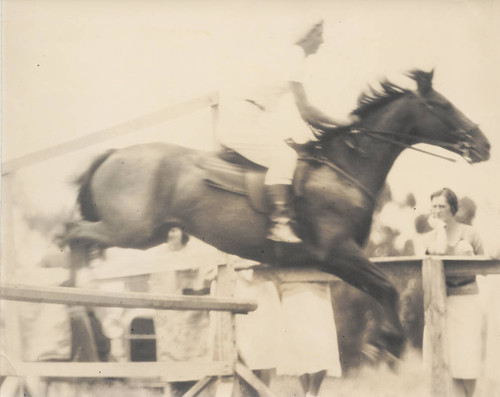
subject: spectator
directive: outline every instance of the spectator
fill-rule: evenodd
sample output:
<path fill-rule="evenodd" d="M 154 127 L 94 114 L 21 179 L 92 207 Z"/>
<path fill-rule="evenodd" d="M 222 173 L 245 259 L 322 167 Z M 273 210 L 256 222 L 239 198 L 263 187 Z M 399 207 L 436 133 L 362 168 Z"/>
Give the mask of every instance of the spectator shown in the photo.
<path fill-rule="evenodd" d="M 196 244 L 188 243 L 190 237 L 178 227 L 173 227 L 168 234 L 167 248 L 170 253 L 168 261 L 165 265 L 166 269 L 171 269 L 161 273 L 155 273 L 150 276 L 150 292 L 154 293 L 186 295 L 210 295 L 210 286 L 216 275 L 217 265 L 224 262 L 220 252 L 200 242 Z M 157 361 L 211 361 L 213 356 L 213 344 L 214 336 L 211 325 L 209 311 L 185 310 L 179 311 L 165 310 L 156 312 L 154 320 L 157 343 Z M 176 382 L 171 384 L 171 389 L 173 396 L 184 394 L 195 382 Z M 205 255 L 199 255 L 199 250 L 205 250 Z M 207 252 L 206 247 L 211 251 Z"/>
<path fill-rule="evenodd" d="M 448 276 L 446 280 L 447 293 L 446 308 L 447 335 L 450 369 L 453 380 L 453 388 L 454 396 L 461 396 L 472 397 L 476 386 L 476 379 L 480 376 L 482 351 L 482 315 L 478 284 L 475 276 L 466 277 Z M 431 194 L 431 214 L 428 221 L 433 230 L 426 234 L 426 253 L 441 255 L 483 255 L 483 247 L 478 233 L 470 226 L 457 221 L 458 201 L 454 192 L 446 187 Z M 424 356 L 428 354 L 427 349 L 426 333 L 424 330 Z"/>
<path fill-rule="evenodd" d="M 249 269 L 249 266 L 257 265 L 256 263 L 239 259 L 234 265 L 238 269 L 235 290 L 235 297 L 243 299 L 249 299 L 257 301 L 258 307 L 255 311 L 236 316 L 236 339 L 237 347 L 240 358 L 249 369 L 253 370 L 263 383 L 269 387 L 279 361 L 282 345 L 282 339 L 281 304 L 273 273 Z"/>
<path fill-rule="evenodd" d="M 313 397 L 318 396 L 321 385 L 327 374 L 334 377 L 340 377 L 342 372 L 340 363 L 336 328 L 333 310 L 331 303 L 330 284 L 323 282 L 298 282 L 287 278 L 285 273 L 282 279 L 281 289 L 283 322 L 283 343 L 284 347 L 277 371 L 278 374 L 298 376 L 306 397 Z"/>

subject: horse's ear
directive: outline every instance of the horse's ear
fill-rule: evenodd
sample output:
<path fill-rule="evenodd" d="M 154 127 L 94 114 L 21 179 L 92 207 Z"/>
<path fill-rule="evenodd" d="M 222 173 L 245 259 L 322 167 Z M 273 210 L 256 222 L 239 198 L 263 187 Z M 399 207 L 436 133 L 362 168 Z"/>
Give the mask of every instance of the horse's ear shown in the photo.
<path fill-rule="evenodd" d="M 434 68 L 429 72 L 425 72 L 421 70 L 413 70 L 407 73 L 407 76 L 416 81 L 417 83 L 418 92 L 422 95 L 425 95 L 431 91 L 432 87 L 432 81 L 434 73 Z"/>

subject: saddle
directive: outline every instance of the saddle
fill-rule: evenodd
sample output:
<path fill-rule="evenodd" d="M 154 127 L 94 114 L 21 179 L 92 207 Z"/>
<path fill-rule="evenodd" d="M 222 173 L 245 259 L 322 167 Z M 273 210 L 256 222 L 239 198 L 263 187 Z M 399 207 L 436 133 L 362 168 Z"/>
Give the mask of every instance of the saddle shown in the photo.
<path fill-rule="evenodd" d="M 272 210 L 272 205 L 265 188 L 264 184 L 264 180 L 267 168 L 252 162 L 231 149 L 224 147 L 218 152 L 206 155 L 200 159 L 198 166 L 205 171 L 204 181 L 210 186 L 230 192 L 239 195 L 247 197 L 252 207 L 258 212 L 265 214 L 269 214 Z M 304 182 L 306 175 L 306 163 L 301 161 L 297 166 L 293 183 L 293 188 L 294 196 L 298 197 L 302 196 Z"/>

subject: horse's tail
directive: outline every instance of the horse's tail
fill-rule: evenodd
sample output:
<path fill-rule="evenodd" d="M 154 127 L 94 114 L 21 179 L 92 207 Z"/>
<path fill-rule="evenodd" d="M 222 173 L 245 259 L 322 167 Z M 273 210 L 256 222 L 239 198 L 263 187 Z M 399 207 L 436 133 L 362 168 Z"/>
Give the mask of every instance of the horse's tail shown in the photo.
<path fill-rule="evenodd" d="M 117 149 L 111 149 L 96 157 L 87 170 L 77 178 L 76 178 L 74 182 L 79 188 L 77 199 L 82 217 L 86 220 L 96 222 L 100 220 L 100 217 L 94 205 L 91 190 L 91 181 L 94 174 L 99 167 L 108 159 L 110 155 L 114 153 Z"/>

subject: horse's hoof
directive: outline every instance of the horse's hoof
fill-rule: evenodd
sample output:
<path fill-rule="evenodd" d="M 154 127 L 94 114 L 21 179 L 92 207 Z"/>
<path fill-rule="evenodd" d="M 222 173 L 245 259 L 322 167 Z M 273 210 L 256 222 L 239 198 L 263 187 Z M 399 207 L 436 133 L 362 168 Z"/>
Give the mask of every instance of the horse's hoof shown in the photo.
<path fill-rule="evenodd" d="M 372 344 L 366 344 L 363 346 L 362 353 L 363 357 L 367 363 L 368 364 L 373 366 L 378 364 L 381 360 L 382 356 L 382 351 L 379 347 Z"/>
<path fill-rule="evenodd" d="M 393 354 L 387 350 L 378 345 L 370 344 L 366 344 L 363 348 L 362 353 L 366 363 L 367 364 L 374 367 L 377 367 L 385 363 L 392 372 L 397 373 L 400 363 L 400 359 Z"/>
<path fill-rule="evenodd" d="M 388 367 L 393 373 L 397 373 L 398 372 L 401 361 L 399 358 L 390 353 L 391 352 L 386 351 L 384 360 Z"/>

